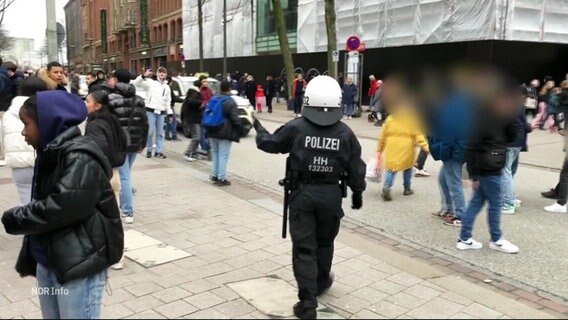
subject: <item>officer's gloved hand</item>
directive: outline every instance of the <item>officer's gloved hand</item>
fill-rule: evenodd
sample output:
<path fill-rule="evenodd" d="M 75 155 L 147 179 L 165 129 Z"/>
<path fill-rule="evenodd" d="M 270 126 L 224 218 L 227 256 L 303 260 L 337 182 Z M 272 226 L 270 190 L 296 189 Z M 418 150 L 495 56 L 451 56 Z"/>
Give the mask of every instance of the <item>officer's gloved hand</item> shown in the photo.
<path fill-rule="evenodd" d="M 354 192 L 352 195 L 352 209 L 353 209 L 357 210 L 361 208 L 363 204 L 362 193 L 363 192 Z"/>

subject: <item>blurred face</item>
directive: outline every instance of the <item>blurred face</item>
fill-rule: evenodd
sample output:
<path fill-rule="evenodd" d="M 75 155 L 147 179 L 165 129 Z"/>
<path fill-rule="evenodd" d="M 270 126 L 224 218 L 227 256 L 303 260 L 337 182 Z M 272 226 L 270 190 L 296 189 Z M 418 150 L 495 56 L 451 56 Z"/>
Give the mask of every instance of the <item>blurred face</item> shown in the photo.
<path fill-rule="evenodd" d="M 206 87 L 204 88 L 208 87 L 208 81 L 207 79 L 203 79 L 201 82 L 201 87 Z"/>
<path fill-rule="evenodd" d="M 64 74 L 63 69 L 64 68 L 55 66 L 56 67 L 53 67 L 48 71 L 49 77 L 53 80 L 58 84 L 61 84 L 63 80 Z"/>
<path fill-rule="evenodd" d="M 114 77 L 112 77 L 107 80 L 107 85 L 110 89 L 114 89 L 117 81 L 118 80 Z"/>
<path fill-rule="evenodd" d="M 85 101 L 88 113 L 90 115 L 94 113 L 102 108 L 102 105 L 96 102 L 92 96 L 92 95 L 89 94 L 86 99 Z"/>
<path fill-rule="evenodd" d="M 158 78 L 160 81 L 164 81 L 165 80 L 167 76 L 167 72 L 165 72 L 161 70 L 161 71 L 158 72 Z"/>
<path fill-rule="evenodd" d="M 350 84 L 348 85 L 352 84 L 353 80 L 351 77 L 348 77 L 346 82 L 348 83 L 346 84 Z"/>
<path fill-rule="evenodd" d="M 31 146 L 37 150 L 40 148 L 40 140 L 39 129 L 35 120 L 24 112 L 24 109 L 20 109 L 19 115 L 21 120 L 24 125 L 24 127 L 21 133 L 24 137 L 27 144 Z"/>
<path fill-rule="evenodd" d="M 87 85 L 89 85 L 95 81 L 96 79 L 97 78 L 91 75 L 87 75 L 86 77 L 86 81 Z"/>
<path fill-rule="evenodd" d="M 301 74 L 299 74 L 297 78 L 299 79 L 297 80 L 302 80 L 303 79 L 303 75 Z"/>

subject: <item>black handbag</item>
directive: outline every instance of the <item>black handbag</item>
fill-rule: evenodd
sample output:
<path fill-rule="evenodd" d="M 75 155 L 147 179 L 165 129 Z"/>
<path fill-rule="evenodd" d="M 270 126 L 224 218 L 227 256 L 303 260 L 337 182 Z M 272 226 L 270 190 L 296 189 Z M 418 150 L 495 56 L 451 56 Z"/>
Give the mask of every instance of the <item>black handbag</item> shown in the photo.
<path fill-rule="evenodd" d="M 505 166 L 507 158 L 507 154 L 506 149 L 492 149 L 482 152 L 480 162 L 482 171 L 489 171 L 493 172 L 502 170 Z"/>

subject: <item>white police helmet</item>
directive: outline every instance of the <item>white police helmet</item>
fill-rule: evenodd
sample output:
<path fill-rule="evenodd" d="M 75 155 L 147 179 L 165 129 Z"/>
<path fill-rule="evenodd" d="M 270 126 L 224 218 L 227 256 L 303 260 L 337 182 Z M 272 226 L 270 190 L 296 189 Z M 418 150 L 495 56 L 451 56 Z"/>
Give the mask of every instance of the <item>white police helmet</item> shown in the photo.
<path fill-rule="evenodd" d="M 342 91 L 337 81 L 329 76 L 320 75 L 312 79 L 308 84 L 305 90 L 302 114 L 306 119 L 320 126 L 328 126 L 337 123 L 343 117 L 342 108 Z"/>

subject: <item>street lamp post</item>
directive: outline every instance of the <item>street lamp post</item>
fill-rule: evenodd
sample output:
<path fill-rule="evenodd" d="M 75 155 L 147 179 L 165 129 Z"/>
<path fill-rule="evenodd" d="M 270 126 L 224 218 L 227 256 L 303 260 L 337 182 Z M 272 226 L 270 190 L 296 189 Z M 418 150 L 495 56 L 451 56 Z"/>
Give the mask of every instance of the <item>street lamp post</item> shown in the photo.
<path fill-rule="evenodd" d="M 223 70 L 222 77 L 224 78 L 227 72 L 227 15 L 226 17 L 227 9 L 227 1 L 223 0 Z"/>

